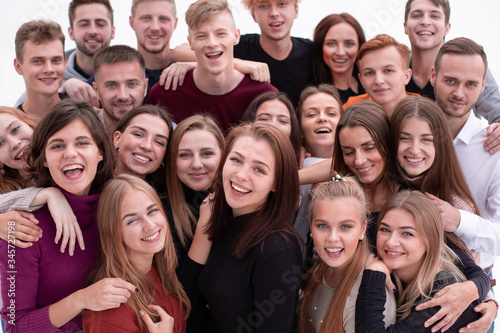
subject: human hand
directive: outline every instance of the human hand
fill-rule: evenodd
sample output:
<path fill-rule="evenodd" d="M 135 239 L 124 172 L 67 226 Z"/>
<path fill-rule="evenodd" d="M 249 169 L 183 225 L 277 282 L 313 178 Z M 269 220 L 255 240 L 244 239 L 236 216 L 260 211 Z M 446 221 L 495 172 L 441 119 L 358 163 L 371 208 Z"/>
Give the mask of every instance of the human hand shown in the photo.
<path fill-rule="evenodd" d="M 365 269 L 382 272 L 382 273 L 386 274 L 387 279 L 386 280 L 386 285 L 387 289 L 391 290 L 395 290 L 395 286 L 391 279 L 390 274 L 391 273 L 389 269 L 381 259 L 373 254 L 371 254 L 366 258 L 365 265 Z"/>
<path fill-rule="evenodd" d="M 480 333 L 487 332 L 491 326 L 496 316 L 498 309 L 497 305 L 496 305 L 495 301 L 490 300 L 479 304 L 474 309 L 475 312 L 480 312 L 482 315 L 482 317 L 476 321 L 470 323 L 465 327 L 459 330 L 460 333 Z"/>
<path fill-rule="evenodd" d="M 454 232 L 458 227 L 460 223 L 460 214 L 459 210 L 447 202 L 431 194 L 426 192 L 425 195 L 430 198 L 440 211 L 441 216 L 444 229 L 447 232 Z"/>
<path fill-rule="evenodd" d="M 42 229 L 37 224 L 39 223 L 32 213 L 21 211 L 10 211 L 0 215 L 0 238 L 9 242 L 9 239 L 15 245 L 21 248 L 26 248 L 31 246 L 42 237 Z"/>
<path fill-rule="evenodd" d="M 157 312 L 160 317 L 160 321 L 154 323 L 148 314 L 147 314 L 141 310 L 140 313 L 150 333 L 169 333 L 173 332 L 174 320 L 170 315 L 159 306 L 155 305 L 149 305 L 149 308 L 153 311 Z"/>
<path fill-rule="evenodd" d="M 182 86 L 186 75 L 188 71 L 195 69 L 197 64 L 196 62 L 177 62 L 173 63 L 165 69 L 163 71 L 160 77 L 159 81 L 159 85 L 162 85 L 166 91 L 167 90 L 172 89 L 174 92 L 178 86 Z"/>
<path fill-rule="evenodd" d="M 95 91 L 92 86 L 85 82 L 75 78 L 71 78 L 66 81 L 60 88 L 60 92 L 66 93 L 69 97 L 83 100 L 88 102 L 98 109 L 99 105 L 99 101 Z"/>
<path fill-rule="evenodd" d="M 132 294 L 137 291 L 136 287 L 130 283 L 119 278 L 106 278 L 96 282 L 88 287 L 80 290 L 81 296 L 83 299 L 85 309 L 96 311 L 102 311 L 108 309 L 119 307 L 121 303 L 126 303 Z"/>
<path fill-rule="evenodd" d="M 483 144 L 484 145 L 484 149 L 492 155 L 493 155 L 499 151 L 500 151 L 500 128 L 499 123 L 493 123 L 487 127 L 487 138 Z"/>
<path fill-rule="evenodd" d="M 234 59 L 234 65 L 235 69 L 241 73 L 250 75 L 251 79 L 258 82 L 270 82 L 270 73 L 268 65 L 265 63 L 238 59 Z"/>

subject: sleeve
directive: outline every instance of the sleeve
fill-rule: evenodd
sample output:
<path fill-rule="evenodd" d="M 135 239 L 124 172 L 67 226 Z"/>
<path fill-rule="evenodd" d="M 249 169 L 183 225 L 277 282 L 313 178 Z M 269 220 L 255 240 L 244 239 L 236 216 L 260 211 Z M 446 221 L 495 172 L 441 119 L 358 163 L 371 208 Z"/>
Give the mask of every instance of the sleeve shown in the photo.
<path fill-rule="evenodd" d="M 135 314 L 131 311 L 129 307 L 122 303 L 119 308 L 96 312 L 92 311 L 85 311 L 83 318 L 83 328 L 84 332 L 101 333 L 106 333 L 110 332 L 117 333 L 140 333 L 140 331 L 136 321 Z"/>
<path fill-rule="evenodd" d="M 254 290 L 254 299 L 255 308 L 262 313 L 264 318 L 261 325 L 255 328 L 255 333 L 268 332 L 289 332 L 292 328 L 298 303 L 298 293 L 303 273 L 301 265 L 302 257 L 298 241 L 288 236 L 288 242 L 283 235 L 275 233 L 267 237 L 263 246 L 263 255 L 257 261 L 252 278 Z"/>
<path fill-rule="evenodd" d="M 493 256 L 500 256 L 500 223 L 496 223 L 469 212 L 461 210 L 459 210 L 460 214 L 460 224 L 454 233 L 465 242 L 467 248 L 483 253 L 487 253 Z"/>
<path fill-rule="evenodd" d="M 486 75 L 485 88 L 480 95 L 476 103 L 475 108 L 477 112 L 482 116 L 487 119 L 490 124 L 495 122 L 498 123 L 500 122 L 500 94 L 498 86 L 492 74 L 488 68 Z"/>
<path fill-rule="evenodd" d="M 32 207 L 30 206 L 36 196 L 42 188 L 34 187 L 30 187 L 28 188 L 22 189 L 15 191 L 13 191 L 0 195 L 0 213 L 5 213 L 9 211 L 19 210 L 22 211 L 27 211 L 29 212 L 34 211 L 42 207 L 43 205 L 36 206 Z"/>
<path fill-rule="evenodd" d="M 462 271 L 468 280 L 473 282 L 477 286 L 480 301 L 484 300 L 487 295 L 490 288 L 490 279 L 484 272 L 472 259 L 469 255 L 457 246 L 451 242 L 447 242 L 447 244 L 460 259 L 462 263 L 458 266 Z"/>
<path fill-rule="evenodd" d="M 0 240 L 0 268 L 2 299 L 2 308 L 1 315 L 6 324 L 6 332 L 59 332 L 60 330 L 52 325 L 49 316 L 49 305 L 42 308 L 37 307 L 37 298 L 39 274 L 39 268 L 38 266 L 40 250 L 37 244 L 25 249 L 15 248 L 12 253 L 12 245 L 3 240 Z"/>

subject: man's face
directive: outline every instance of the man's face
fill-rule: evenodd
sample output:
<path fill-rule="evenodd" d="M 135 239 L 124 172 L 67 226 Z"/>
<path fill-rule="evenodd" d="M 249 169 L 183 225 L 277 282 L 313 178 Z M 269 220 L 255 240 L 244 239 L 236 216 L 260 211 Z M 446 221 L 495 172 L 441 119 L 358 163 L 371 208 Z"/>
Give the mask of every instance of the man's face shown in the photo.
<path fill-rule="evenodd" d="M 147 90 L 147 81 L 144 70 L 136 60 L 131 62 L 123 62 L 111 64 L 103 64 L 95 74 L 95 81 L 93 85 L 98 96 L 104 111 L 110 119 L 117 121 L 121 119 L 127 112 L 141 105 L 146 94 Z"/>
<path fill-rule="evenodd" d="M 359 77 L 362 84 L 369 96 L 378 104 L 382 106 L 389 105 L 397 103 L 406 96 L 405 86 L 409 81 L 411 77 L 411 72 L 404 63 L 405 62 L 403 58 L 394 46 L 390 46 L 378 50 L 367 52 L 359 62 Z"/>
<path fill-rule="evenodd" d="M 230 69 L 231 70 L 234 68 L 232 63 L 233 57 L 233 47 L 239 42 L 240 32 L 235 28 L 233 18 L 230 12 L 224 11 L 207 21 L 202 23 L 197 27 L 189 30 L 189 34 L 188 38 L 191 48 L 194 52 L 197 58 L 198 68 L 213 74 L 218 74 Z"/>
<path fill-rule="evenodd" d="M 440 48 L 444 42 L 444 38 L 448 33 L 451 25 L 445 23 L 445 15 L 442 6 L 437 6 L 430 0 L 415 0 L 411 6 L 407 21 L 404 25 L 406 34 L 407 34 L 414 49 L 424 50 L 436 48 Z"/>
<path fill-rule="evenodd" d="M 18 74 L 23 75 L 27 91 L 30 91 L 46 95 L 52 95 L 57 94 L 58 90 L 62 85 L 64 73 L 66 68 L 66 61 L 64 55 L 64 51 L 63 44 L 58 40 L 54 40 L 40 44 L 35 44 L 28 40 L 25 44 L 23 50 L 23 59 L 22 63 L 16 58 L 14 61 L 15 68 Z"/>
<path fill-rule="evenodd" d="M 272 40 L 278 41 L 287 38 L 289 38 L 291 29 L 294 21 L 298 15 L 298 6 L 293 0 L 263 0 L 255 4 L 252 10 L 252 16 L 261 29 L 261 35 Z"/>
<path fill-rule="evenodd" d="M 75 18 L 72 24 L 73 27 L 68 28 L 70 38 L 75 41 L 78 50 L 84 54 L 91 57 L 100 49 L 109 46 L 110 42 L 114 37 L 114 28 L 111 22 L 111 15 L 106 7 L 102 4 L 86 4 L 78 6 L 75 10 Z"/>
<path fill-rule="evenodd" d="M 165 1 L 147 1 L 138 4 L 135 10 L 135 15 L 129 17 L 129 21 L 130 25 L 135 32 L 137 38 L 139 50 L 151 53 L 160 53 L 169 47 L 170 38 L 177 25 L 177 20 L 172 3 Z"/>
<path fill-rule="evenodd" d="M 447 116 L 455 118 L 461 118 L 468 114 L 477 101 L 478 98 L 484 89 L 485 73 L 485 65 L 480 55 L 466 55 L 446 54 L 441 58 L 439 71 L 436 75 L 435 69 L 432 70 L 430 82 L 434 86 L 435 98 L 438 104 Z M 468 65 L 464 69 L 464 64 Z"/>

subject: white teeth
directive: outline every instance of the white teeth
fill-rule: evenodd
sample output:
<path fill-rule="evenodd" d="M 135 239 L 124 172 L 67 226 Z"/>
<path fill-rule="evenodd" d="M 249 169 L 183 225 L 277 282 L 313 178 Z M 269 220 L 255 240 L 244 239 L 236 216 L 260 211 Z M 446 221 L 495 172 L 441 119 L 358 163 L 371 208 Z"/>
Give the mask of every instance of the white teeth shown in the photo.
<path fill-rule="evenodd" d="M 154 239 L 158 237 L 160 231 L 158 230 L 156 233 L 151 236 L 143 238 L 142 240 L 145 241 L 149 241 Z"/>
<path fill-rule="evenodd" d="M 371 169 L 373 167 L 371 166 L 369 167 L 367 167 L 362 169 L 358 169 L 359 172 L 365 172 Z"/>
<path fill-rule="evenodd" d="M 330 253 L 337 254 L 339 253 L 344 249 L 340 248 L 334 248 L 336 249 L 329 248 L 325 248 L 326 251 Z"/>
<path fill-rule="evenodd" d="M 55 81 L 55 79 L 41 79 L 42 82 L 51 82 Z"/>
<path fill-rule="evenodd" d="M 212 57 L 217 56 L 222 54 L 222 52 L 211 52 L 213 53 L 209 53 L 205 54 L 209 57 Z"/>
<path fill-rule="evenodd" d="M 250 190 L 245 189 L 238 186 L 233 183 L 231 183 L 232 188 L 236 191 L 244 194 L 251 192 Z"/>
<path fill-rule="evenodd" d="M 271 23 L 270 25 L 274 27 L 276 27 L 282 25 L 282 23 Z"/>
<path fill-rule="evenodd" d="M 63 172 L 76 169 L 83 169 L 83 166 L 78 164 L 72 164 L 74 165 L 69 165 L 63 168 L 62 170 Z"/>
<path fill-rule="evenodd" d="M 349 60 L 346 59 L 344 60 L 334 60 L 335 63 L 345 63 Z"/>
<path fill-rule="evenodd" d="M 22 157 L 28 149 L 29 148 L 26 148 L 20 152 L 15 158 L 17 159 L 21 159 Z"/>
<path fill-rule="evenodd" d="M 331 129 L 327 128 L 320 128 L 316 130 L 315 129 L 315 133 L 330 133 L 332 132 Z"/>
<path fill-rule="evenodd" d="M 140 155 L 136 154 L 134 154 L 134 158 L 135 157 L 140 160 L 148 162 L 150 161 L 150 159 Z"/>
<path fill-rule="evenodd" d="M 394 252 L 388 251 L 386 252 L 390 255 L 394 255 L 394 256 L 403 254 L 400 252 Z"/>
<path fill-rule="evenodd" d="M 421 162 L 425 159 L 424 158 L 420 158 L 418 159 L 406 157 L 406 158 L 409 162 L 416 163 Z"/>
<path fill-rule="evenodd" d="M 430 36 L 433 34 L 430 32 L 419 32 L 418 35 L 425 35 Z"/>
<path fill-rule="evenodd" d="M 161 38 L 161 36 L 149 36 L 150 40 L 151 39 L 157 40 Z"/>

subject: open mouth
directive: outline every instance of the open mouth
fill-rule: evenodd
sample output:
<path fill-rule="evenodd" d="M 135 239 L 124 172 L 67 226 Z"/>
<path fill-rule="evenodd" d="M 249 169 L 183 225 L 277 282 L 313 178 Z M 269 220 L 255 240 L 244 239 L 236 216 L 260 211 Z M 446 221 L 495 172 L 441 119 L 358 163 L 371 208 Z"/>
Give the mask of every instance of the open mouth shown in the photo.
<path fill-rule="evenodd" d="M 47 78 L 43 79 L 43 78 L 39 80 L 45 83 L 52 83 L 56 81 L 58 79 L 54 78 Z"/>
<path fill-rule="evenodd" d="M 231 186 L 233 190 L 237 193 L 244 194 L 250 193 L 252 191 L 243 187 L 241 187 L 237 185 L 232 182 L 231 181 Z"/>
<path fill-rule="evenodd" d="M 141 239 L 141 240 L 146 242 L 150 242 L 154 241 L 158 239 L 160 235 L 160 230 L 157 231 L 152 235 Z"/>
<path fill-rule="evenodd" d="M 371 166 L 363 168 L 359 168 L 356 170 L 360 173 L 365 173 L 370 171 L 373 167 L 373 165 L 371 165 Z"/>
<path fill-rule="evenodd" d="M 19 160 L 23 159 L 23 157 L 28 150 L 28 146 L 27 145 L 15 156 L 15 160 Z"/>
<path fill-rule="evenodd" d="M 405 159 L 411 163 L 419 163 L 424 161 L 426 159 L 424 158 L 415 158 L 405 157 Z"/>
<path fill-rule="evenodd" d="M 277 28 L 281 27 L 284 23 L 285 22 L 276 22 L 268 24 L 273 28 Z"/>
<path fill-rule="evenodd" d="M 391 251 L 385 250 L 385 252 L 388 256 L 393 257 L 398 257 L 403 255 L 406 253 L 401 252 Z"/>
<path fill-rule="evenodd" d="M 339 257 L 341 253 L 342 253 L 344 249 L 342 248 L 325 248 L 325 250 L 330 257 Z"/>
<path fill-rule="evenodd" d="M 332 132 L 332 130 L 328 128 L 326 128 L 322 127 L 324 128 L 319 128 L 314 131 L 314 133 L 319 134 L 328 134 Z"/>
<path fill-rule="evenodd" d="M 434 35 L 434 33 L 427 31 L 420 31 L 422 32 L 418 32 L 417 35 L 420 36 L 430 36 Z"/>
<path fill-rule="evenodd" d="M 65 176 L 69 178 L 77 178 L 83 173 L 84 169 L 83 165 L 79 164 L 72 164 L 70 165 L 64 166 L 62 170 Z"/>
<path fill-rule="evenodd" d="M 149 35 L 148 38 L 152 40 L 159 40 L 164 36 L 158 35 Z"/>
<path fill-rule="evenodd" d="M 150 162 L 153 161 L 149 158 L 139 154 L 133 154 L 134 157 L 139 160 L 145 162 Z"/>
<path fill-rule="evenodd" d="M 348 62 L 348 59 L 338 60 L 333 59 L 333 61 L 334 63 L 343 64 Z"/>
<path fill-rule="evenodd" d="M 206 55 L 209 59 L 213 59 L 217 58 L 221 56 L 223 52 L 221 51 L 217 52 L 206 53 Z"/>

